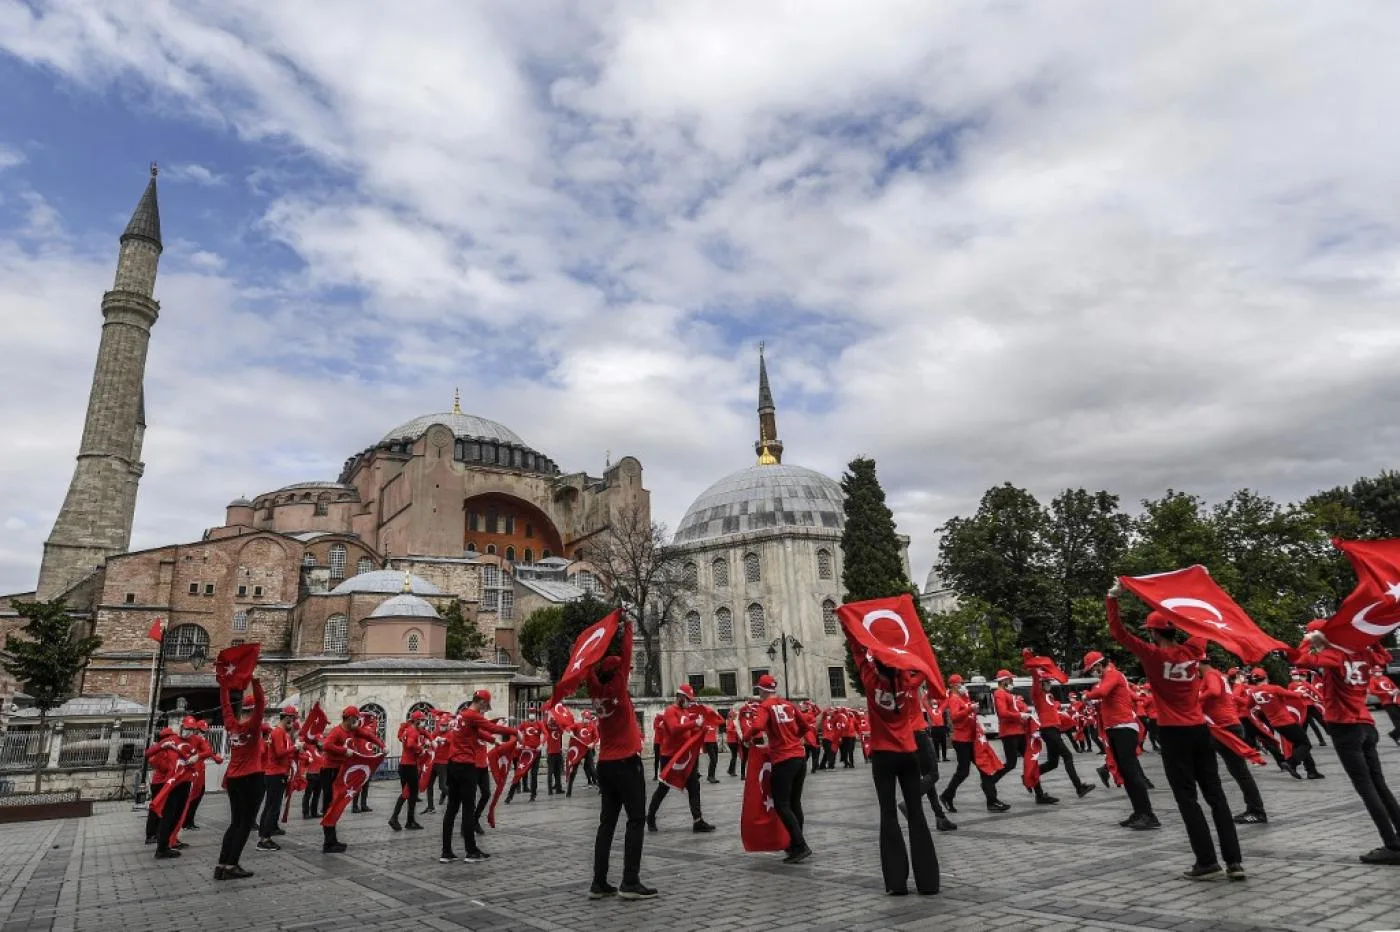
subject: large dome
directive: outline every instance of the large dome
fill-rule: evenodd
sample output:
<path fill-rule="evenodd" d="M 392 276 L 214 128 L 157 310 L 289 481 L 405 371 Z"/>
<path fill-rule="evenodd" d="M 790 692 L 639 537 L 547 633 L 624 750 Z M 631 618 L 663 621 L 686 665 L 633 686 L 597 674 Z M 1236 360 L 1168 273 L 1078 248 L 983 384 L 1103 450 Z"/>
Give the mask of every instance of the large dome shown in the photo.
<path fill-rule="evenodd" d="M 838 482 L 818 472 L 797 465 L 754 465 L 721 479 L 700 495 L 687 511 L 676 532 L 675 543 L 686 544 L 739 533 L 786 528 L 825 528 L 839 531 L 844 525 L 844 495 Z"/>
<path fill-rule="evenodd" d="M 447 412 L 420 416 L 393 429 L 384 436 L 382 443 L 398 440 L 417 441 L 433 424 L 442 424 L 451 429 L 457 438 L 493 441 L 529 449 L 529 445 L 517 434 L 503 425 L 491 420 L 464 413 Z"/>

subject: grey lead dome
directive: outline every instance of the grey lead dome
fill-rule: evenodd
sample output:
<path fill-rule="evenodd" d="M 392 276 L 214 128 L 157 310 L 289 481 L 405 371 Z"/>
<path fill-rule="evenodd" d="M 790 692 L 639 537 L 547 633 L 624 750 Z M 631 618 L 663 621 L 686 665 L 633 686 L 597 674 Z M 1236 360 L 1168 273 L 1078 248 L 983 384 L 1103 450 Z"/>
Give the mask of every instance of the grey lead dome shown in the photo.
<path fill-rule="evenodd" d="M 696 499 L 684 516 L 675 535 L 675 543 L 689 543 L 752 531 L 801 527 L 825 528 L 838 531 L 844 527 L 844 495 L 838 482 L 816 471 L 795 465 L 755 465 L 729 475 L 712 485 Z"/>
<path fill-rule="evenodd" d="M 413 617 L 436 618 L 440 617 L 432 605 L 420 597 L 410 594 L 400 594 L 389 599 L 382 603 L 374 609 L 369 617 L 374 618 L 386 618 Z"/>
<path fill-rule="evenodd" d="M 457 438 L 495 441 L 527 449 L 533 449 L 517 434 L 500 423 L 470 414 L 447 412 L 420 416 L 395 428 L 387 433 L 381 442 L 400 440 L 416 440 L 435 424 L 442 424 L 450 429 Z"/>

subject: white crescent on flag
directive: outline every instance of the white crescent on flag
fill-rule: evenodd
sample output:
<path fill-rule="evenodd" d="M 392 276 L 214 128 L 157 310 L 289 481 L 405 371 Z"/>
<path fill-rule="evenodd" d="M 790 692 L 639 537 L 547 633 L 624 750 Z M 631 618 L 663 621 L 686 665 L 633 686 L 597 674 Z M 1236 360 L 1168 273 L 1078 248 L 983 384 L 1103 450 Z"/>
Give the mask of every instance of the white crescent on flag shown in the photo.
<path fill-rule="evenodd" d="M 1214 616 L 1215 620 L 1203 619 L 1197 619 L 1223 630 L 1228 630 L 1229 626 L 1220 610 L 1209 602 L 1200 599 L 1185 597 L 1176 597 L 1162 600 L 1161 605 L 1164 609 L 1176 611 L 1182 608 L 1196 608 L 1207 612 Z"/>
<path fill-rule="evenodd" d="M 1367 620 L 1368 614 L 1383 604 L 1384 600 L 1379 600 L 1365 606 L 1354 615 L 1350 622 L 1353 628 L 1364 634 L 1377 637 L 1385 637 L 1400 626 L 1400 620 L 1387 624 L 1377 624 Z"/>
<path fill-rule="evenodd" d="M 585 661 L 588 649 L 593 643 L 602 639 L 605 633 L 604 629 L 600 627 L 593 631 L 585 641 L 581 644 L 576 652 L 575 659 L 571 669 L 576 671 L 580 669 Z"/>
<path fill-rule="evenodd" d="M 863 627 L 873 635 L 872 627 L 875 622 L 881 620 L 891 620 L 899 626 L 903 634 L 904 639 L 901 646 L 908 645 L 910 638 L 910 634 L 907 624 L 901 615 L 894 611 L 887 609 L 878 609 L 865 614 L 862 620 Z"/>

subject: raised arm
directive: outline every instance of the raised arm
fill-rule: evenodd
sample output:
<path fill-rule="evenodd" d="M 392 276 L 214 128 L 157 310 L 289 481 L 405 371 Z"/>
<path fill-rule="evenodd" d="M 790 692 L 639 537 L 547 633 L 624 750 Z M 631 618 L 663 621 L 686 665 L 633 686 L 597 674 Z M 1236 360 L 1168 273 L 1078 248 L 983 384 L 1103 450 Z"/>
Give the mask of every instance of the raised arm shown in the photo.
<path fill-rule="evenodd" d="M 1106 600 L 1108 627 L 1111 636 L 1120 644 L 1141 658 L 1154 652 L 1152 646 L 1128 630 L 1121 620 L 1117 596 L 1110 594 Z"/>

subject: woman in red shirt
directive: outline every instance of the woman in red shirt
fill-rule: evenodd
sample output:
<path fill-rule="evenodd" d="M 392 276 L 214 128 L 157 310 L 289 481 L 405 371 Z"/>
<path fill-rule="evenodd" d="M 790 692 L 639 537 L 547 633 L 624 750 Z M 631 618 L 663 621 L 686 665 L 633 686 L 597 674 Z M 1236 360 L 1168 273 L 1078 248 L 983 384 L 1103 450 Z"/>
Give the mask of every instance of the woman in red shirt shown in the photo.
<path fill-rule="evenodd" d="M 899 896 L 907 895 L 911 860 L 916 890 L 921 896 L 939 893 L 939 867 L 931 833 L 922 807 L 921 776 L 914 733 L 921 726 L 922 712 L 916 696 L 917 681 L 908 673 L 883 666 L 868 655 L 866 649 L 848 635 L 848 640 L 864 689 L 871 732 L 871 767 L 880 809 L 880 850 L 882 871 L 887 894 Z M 907 851 L 900 827 L 896 797 L 897 790 L 902 795 L 907 813 L 909 844 Z"/>
<path fill-rule="evenodd" d="M 253 705 L 245 714 L 242 708 L 242 691 L 220 689 L 220 700 L 224 726 L 229 742 L 228 766 L 225 779 L 230 809 L 230 823 L 224 835 L 214 880 L 240 879 L 252 876 L 252 872 L 241 868 L 239 862 L 264 795 L 262 723 L 265 709 L 265 696 L 259 680 L 252 679 Z M 231 701 L 236 693 L 241 707 L 235 709 Z"/>
<path fill-rule="evenodd" d="M 796 864 L 812 855 L 803 835 L 803 819 L 801 796 L 806 773 L 806 750 L 804 744 L 808 721 L 789 700 L 778 697 L 776 680 L 770 675 L 764 674 L 757 680 L 756 689 L 762 699 L 746 737 L 750 740 L 761 739 L 767 747 L 772 768 L 771 781 L 773 804 L 791 839 L 783 863 Z"/>
<path fill-rule="evenodd" d="M 398 819 L 406 800 L 408 808 L 407 829 L 420 830 L 424 827 L 416 821 L 416 809 L 419 799 L 420 765 L 432 752 L 425 750 L 431 739 L 425 734 L 426 714 L 419 708 L 411 713 L 410 720 L 400 726 L 398 737 L 402 746 L 399 770 L 401 790 L 388 823 L 392 830 L 399 831 L 404 827 Z"/>

